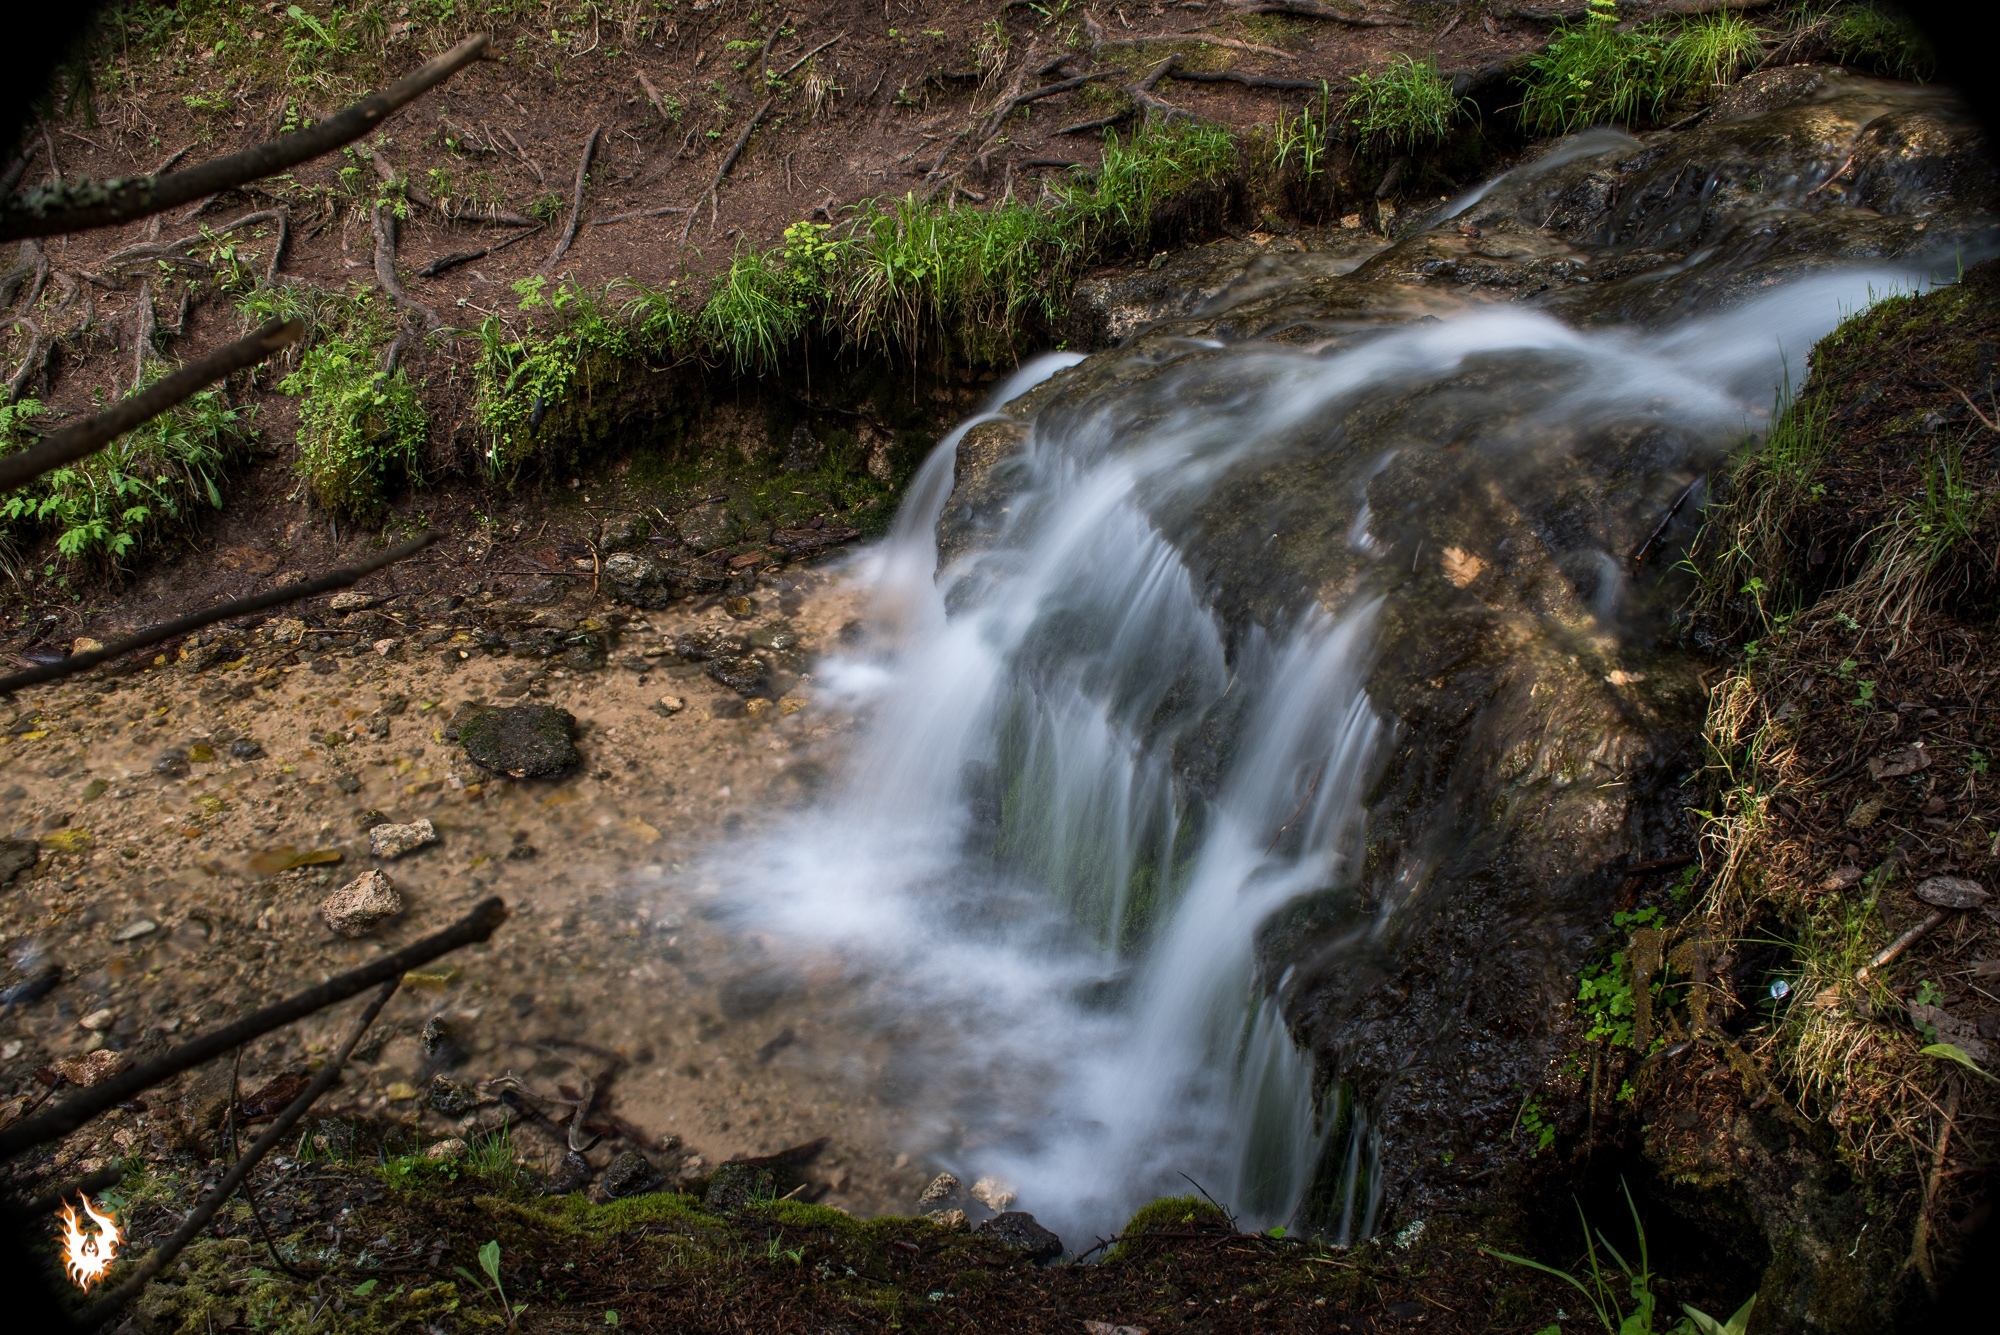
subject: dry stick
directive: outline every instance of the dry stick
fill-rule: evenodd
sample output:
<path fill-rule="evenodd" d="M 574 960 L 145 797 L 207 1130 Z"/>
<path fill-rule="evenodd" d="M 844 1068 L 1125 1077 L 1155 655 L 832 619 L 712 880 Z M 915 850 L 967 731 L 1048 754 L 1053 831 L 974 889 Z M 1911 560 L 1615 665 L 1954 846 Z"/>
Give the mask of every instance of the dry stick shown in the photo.
<path fill-rule="evenodd" d="M 594 156 L 602 131 L 600 125 L 593 127 L 584 144 L 574 181 L 571 212 L 568 225 L 553 251 L 538 272 L 547 274 L 570 248 L 581 224 L 581 211 L 589 166 Z"/>
<path fill-rule="evenodd" d="M 1402 18 L 1373 16 L 1355 17 L 1313 0 L 1233 0 L 1230 7 L 1234 13 L 1244 15 L 1274 13 L 1334 22 L 1360 27 L 1415 26 L 1412 20 Z"/>
<path fill-rule="evenodd" d="M 746 125 L 715 175 L 705 195 L 711 207 L 711 228 L 719 217 L 719 187 L 745 148 L 753 132 L 775 101 L 775 95 L 766 99 Z M 688 239 L 701 202 L 699 197 L 690 211 L 680 240 L 684 245 Z"/>
<path fill-rule="evenodd" d="M 1944 910 L 1936 910 L 1904 933 L 1870 960 L 1869 964 L 1856 974 L 1856 983 L 1866 983 L 1873 972 L 1889 965 L 1918 940 L 1944 922 L 1948 915 Z"/>
<path fill-rule="evenodd" d="M 547 223 L 539 223 L 529 230 L 492 245 L 469 251 L 452 253 L 429 262 L 415 271 L 418 277 L 430 278 L 438 276 L 458 266 L 497 252 L 528 238 L 545 229 Z"/>
<path fill-rule="evenodd" d="M 409 76 L 307 129 L 169 176 L 50 186 L 0 205 L 0 241 L 78 231 L 121 224 L 282 171 L 363 137 L 393 112 L 475 60 L 487 49 L 489 39 L 483 34 L 464 41 Z"/>
<path fill-rule="evenodd" d="M 1128 72 L 1122 67 L 1087 74 L 1024 92 L 1015 91 L 1001 101 L 987 122 L 987 127 L 971 157 L 981 162 L 990 154 L 995 140 L 1006 119 L 1021 107 L 1042 99 L 1073 91 L 1097 80 L 1121 76 Z M 944 157 L 941 153 L 939 161 L 940 166 Z"/>
<path fill-rule="evenodd" d="M 208 237 L 221 235 L 257 222 L 284 218 L 286 209 L 257 210 L 214 228 L 205 229 L 170 242 L 151 241 L 121 248 L 97 263 L 100 270 L 132 259 L 147 260 L 167 258 L 184 254 L 194 246 Z"/>
<path fill-rule="evenodd" d="M 367 575 L 409 557 L 429 546 L 439 535 L 428 532 L 365 561 L 332 571 L 313 580 L 293 583 L 268 592 L 225 603 L 169 621 L 112 642 L 102 649 L 90 651 L 0 678 L 0 697 L 20 689 L 74 675 L 118 656 L 147 647 L 210 624 L 351 586 Z"/>
<path fill-rule="evenodd" d="M 1230 82 L 1248 87 L 1289 91 L 1323 91 L 1326 86 L 1325 81 L 1274 77 L 1229 70 L 1203 72 L 1174 70 L 1166 76 L 1181 81 L 1209 83 Z"/>
<path fill-rule="evenodd" d="M 1157 96 L 1151 91 L 1180 61 L 1180 53 L 1173 53 L 1158 62 L 1135 84 L 1123 85 L 1124 90 L 1133 100 L 1150 113 L 1159 114 L 1164 121 L 1176 115 L 1193 118 L 1191 113 Z"/>
<path fill-rule="evenodd" d="M 305 1090 L 286 1108 L 190 1213 L 179 1230 L 154 1249 L 126 1281 L 81 1314 L 76 1324 L 84 1330 L 96 1329 L 130 1301 L 186 1247 L 204 1228 L 265 1155 L 280 1142 L 317 1099 L 331 1086 L 359 1041 L 399 986 L 400 979 L 393 979 L 381 987 L 344 1043 Z"/>
<path fill-rule="evenodd" d="M 281 324 L 274 319 L 255 333 L 173 373 L 103 413 L 48 436 L 32 448 L 0 459 L 0 491 L 12 489 L 46 472 L 86 456 L 215 381 L 261 361 L 297 340 L 304 328 L 299 320 Z M 4 680 L 0 680 L 0 692 L 10 688 Z"/>
<path fill-rule="evenodd" d="M 671 124 L 674 118 L 669 112 L 662 95 L 652 82 L 644 70 L 640 69 L 637 73 L 637 79 L 648 99 L 665 123 Z"/>
<path fill-rule="evenodd" d="M 847 29 L 813 47 L 797 59 L 778 76 L 781 80 L 788 77 L 819 52 L 842 40 L 847 34 Z"/>
<path fill-rule="evenodd" d="M 1230 39 L 1204 36 L 1194 32 L 1176 32 L 1147 37 L 1093 40 L 1093 51 L 1100 47 L 1137 46 L 1162 44 L 1172 42 L 1187 42 L 1233 49 L 1285 59 L 1295 59 L 1297 54 L 1278 49 Z"/>
<path fill-rule="evenodd" d="M 1135 113 L 1128 109 L 1106 117 L 1062 127 L 1052 132 L 1055 135 L 1067 135 L 1103 129 L 1130 119 Z"/>
<path fill-rule="evenodd" d="M 102 1112 L 183 1071 L 210 1061 L 245 1043 L 383 983 L 400 979 L 405 972 L 469 944 L 487 940 L 509 915 L 504 902 L 494 896 L 479 903 L 466 918 L 411 945 L 252 1014 L 107 1081 L 88 1087 L 51 1110 L 0 1131 L 0 1160 L 73 1131 Z"/>

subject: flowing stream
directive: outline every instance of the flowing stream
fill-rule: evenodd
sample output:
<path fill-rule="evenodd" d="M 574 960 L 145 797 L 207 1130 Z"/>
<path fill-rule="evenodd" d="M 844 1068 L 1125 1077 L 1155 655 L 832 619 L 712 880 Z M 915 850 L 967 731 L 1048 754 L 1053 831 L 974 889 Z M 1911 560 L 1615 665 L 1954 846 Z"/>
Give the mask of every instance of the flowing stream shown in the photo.
<path fill-rule="evenodd" d="M 913 1112 L 917 1148 L 967 1181 L 990 1173 L 1068 1241 L 1111 1234 L 1137 1204 L 1198 1185 L 1254 1226 L 1308 1223 L 1343 1241 L 1371 1232 L 1382 1200 L 1381 1138 L 1367 1107 L 1294 1045 L 1283 1017 L 1289 976 L 1261 956 L 1260 933 L 1291 905 L 1345 897 L 1366 906 L 1356 946 L 1388 930 L 1431 873 L 1418 859 L 1366 869 L 1369 802 L 1402 729 L 1380 692 L 1384 618 L 1406 622 L 1440 585 L 1413 578 L 1425 555 L 1408 509 L 1384 511 L 1371 489 L 1388 468 L 1441 479 L 1418 506 L 1446 507 L 1592 458 L 1606 440 L 1643 440 L 1634 505 L 1649 517 L 1764 420 L 1815 340 L 1869 301 L 1924 280 L 1910 263 L 1821 265 L 1705 312 L 1647 326 L 1569 323 L 1544 309 L 1429 293 L 1399 318 L 1372 318 L 1304 343 L 1176 335 L 1110 354 L 1116 374 L 1064 353 L 1029 364 L 936 450 L 914 482 L 890 537 L 853 566 L 873 600 L 865 639 L 819 670 L 817 688 L 863 718 L 843 773 L 823 797 L 705 869 L 729 923 L 845 972 L 856 1021 L 895 1031 L 888 1095 Z M 1208 547 L 1214 494 L 1246 470 L 1287 459 L 1320 468 L 1346 508 L 1311 519 L 1344 551 L 1350 573 L 1333 584 L 1289 590 L 1260 618 L 1224 615 L 1214 591 L 1236 579 Z M 1569 630 L 1615 642 L 1637 615 L 1625 557 L 1583 513 L 1557 560 L 1578 600 Z M 939 531 L 965 433 L 1002 421 L 1019 434 L 976 541 L 940 551 Z M 1452 586 L 1507 558 L 1508 537 L 1477 553 L 1442 553 Z M 1630 149 L 1630 137 L 1599 133 L 1557 150 L 1556 164 Z M 1274 551 L 1297 513 L 1270 518 Z M 1472 212 L 1488 186 L 1445 216 Z"/>

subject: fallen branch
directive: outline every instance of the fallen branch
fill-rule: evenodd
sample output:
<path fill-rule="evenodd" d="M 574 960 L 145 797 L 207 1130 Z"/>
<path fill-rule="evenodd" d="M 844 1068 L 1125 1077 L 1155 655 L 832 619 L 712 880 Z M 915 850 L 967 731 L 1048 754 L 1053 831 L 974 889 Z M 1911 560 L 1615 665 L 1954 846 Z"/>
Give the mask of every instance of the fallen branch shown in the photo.
<path fill-rule="evenodd" d="M 418 277 L 433 278 L 461 265 L 497 252 L 528 238 L 545 229 L 547 223 L 538 223 L 533 229 L 518 234 L 496 244 L 468 251 L 452 253 L 429 262 L 414 271 Z"/>
<path fill-rule="evenodd" d="M 569 222 L 560 240 L 538 272 L 545 274 L 564 256 L 572 244 L 581 224 L 581 213 L 588 169 L 596 151 L 603 127 L 599 125 L 594 127 L 585 140 L 575 177 Z"/>
<path fill-rule="evenodd" d="M 752 116 L 714 176 L 705 196 L 711 207 L 711 227 L 719 219 L 719 187 L 745 148 L 754 130 L 776 101 L 775 95 L 767 98 Z M 699 197 L 690 210 L 681 238 L 682 243 L 687 242 L 701 202 Z"/>
<path fill-rule="evenodd" d="M 363 137 L 395 111 L 480 57 L 490 44 L 487 35 L 467 39 L 383 91 L 372 94 L 315 126 L 187 170 L 166 175 L 46 186 L 0 205 L 0 241 L 67 233 L 118 225 L 277 173 Z"/>
<path fill-rule="evenodd" d="M 1267 55 L 1283 59 L 1296 59 L 1295 53 L 1227 38 L 1209 37 L 1191 31 L 1130 38 L 1106 39 L 1093 37 L 1092 48 L 1153 45 L 1175 42 L 1195 43 Z"/>
<path fill-rule="evenodd" d="M 1136 83 L 1123 86 L 1124 91 L 1147 112 L 1159 115 L 1166 121 L 1177 115 L 1192 119 L 1192 113 L 1155 95 L 1151 90 L 1177 66 L 1181 58 L 1179 53 L 1173 53 L 1158 62 Z"/>
<path fill-rule="evenodd" d="M 111 642 L 104 647 L 0 678 L 0 696 L 45 682 L 71 676 L 128 653 L 168 640 L 204 626 L 351 586 L 367 575 L 416 554 L 434 542 L 438 534 L 429 531 L 368 560 L 335 570 L 312 580 L 293 583 L 268 592 L 239 599 L 172 620 Z"/>
<path fill-rule="evenodd" d="M 1866 983 L 1871 975 L 1894 961 L 1912 945 L 1944 922 L 1948 915 L 1941 909 L 1933 912 L 1905 932 L 1871 959 L 1856 975 L 1856 983 Z"/>
<path fill-rule="evenodd" d="M 150 279 L 142 280 L 134 311 L 134 356 L 132 385 L 135 390 L 143 383 L 148 360 L 157 355 L 154 345 L 158 327 Z"/>
<path fill-rule="evenodd" d="M 1324 92 L 1327 86 L 1325 81 L 1276 77 L 1231 70 L 1209 71 L 1189 71 L 1173 70 L 1166 76 L 1181 81 L 1205 83 L 1230 82 L 1248 87 L 1292 91 Z"/>
<path fill-rule="evenodd" d="M 1127 109 L 1110 116 L 1062 127 L 1054 131 L 1053 135 L 1065 135 L 1085 132 L 1107 128 L 1130 119 L 1136 114 L 1133 110 Z"/>
<path fill-rule="evenodd" d="M 1390 16 L 1353 16 L 1314 0 L 1231 0 L 1230 8 L 1234 13 L 1243 15 L 1278 14 L 1335 22 L 1356 27 L 1415 26 L 1412 20 Z"/>
<path fill-rule="evenodd" d="M 505 903 L 496 897 L 482 901 L 461 921 L 411 945 L 252 1014 L 122 1074 L 82 1090 L 53 1109 L 0 1131 L 0 1160 L 68 1134 L 110 1108 L 175 1075 L 228 1053 L 232 1049 L 378 985 L 400 979 L 405 972 L 464 946 L 488 939 L 509 917 Z"/>
<path fill-rule="evenodd" d="M 808 50 L 798 58 L 778 76 L 781 80 L 788 77 L 818 53 L 844 38 L 848 34 L 846 29 Z"/>
<path fill-rule="evenodd" d="M 359 1041 L 399 986 L 400 977 L 383 985 L 338 1050 L 308 1086 L 243 1154 L 208 1194 L 192 1210 L 179 1230 L 149 1253 L 135 1273 L 79 1316 L 78 1326 L 89 1331 L 100 1326 L 141 1292 L 205 1227 L 266 1154 L 279 1143 L 316 1100 L 332 1085 Z"/>
<path fill-rule="evenodd" d="M 669 112 L 662 95 L 652 82 L 644 70 L 637 70 L 637 80 L 648 99 L 665 123 L 672 124 L 675 117 Z"/>
<path fill-rule="evenodd" d="M 659 207 L 618 214 L 591 220 L 589 225 L 596 226 L 665 215 L 691 212 L 687 206 L 661 206 Z"/>
<path fill-rule="evenodd" d="M 172 407 L 214 381 L 259 362 L 299 339 L 304 325 L 296 320 L 281 324 L 273 320 L 253 334 L 180 369 L 102 413 L 50 435 L 29 449 L 0 459 L 0 491 L 13 489 L 48 471 L 87 456 L 119 436 Z M 0 693 L 12 689 L 11 678 L 0 680 Z"/>

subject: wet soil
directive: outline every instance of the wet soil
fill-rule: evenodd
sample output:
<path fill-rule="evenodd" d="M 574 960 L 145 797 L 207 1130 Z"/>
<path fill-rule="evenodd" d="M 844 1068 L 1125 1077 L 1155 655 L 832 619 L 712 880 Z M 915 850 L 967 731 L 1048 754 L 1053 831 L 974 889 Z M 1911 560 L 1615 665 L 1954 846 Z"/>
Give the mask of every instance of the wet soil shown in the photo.
<path fill-rule="evenodd" d="M 11 1009 L 1 1052 L 8 1091 L 33 1099 L 36 1070 L 103 1047 L 133 1058 L 438 929 L 490 894 L 507 900 L 515 917 L 492 943 L 455 959 L 447 977 L 399 993 L 365 1055 L 325 1109 L 432 1137 L 476 1132 L 511 1119 L 489 1090 L 475 1113 L 445 1116 L 429 1105 L 436 1075 L 472 1088 L 509 1072 L 549 1098 L 594 1079 L 608 1137 L 590 1155 L 593 1170 L 635 1147 L 669 1175 L 830 1135 L 815 1181 L 826 1202 L 870 1213 L 909 1201 L 928 1176 L 899 1146 L 894 1112 L 866 1091 L 885 1054 L 878 1036 L 821 1032 L 839 1007 L 814 992 L 818 979 L 709 924 L 683 873 L 709 848 L 810 797 L 835 762 L 850 720 L 817 700 L 809 664 L 856 616 L 856 595 L 835 576 L 809 570 L 765 579 L 734 610 L 688 604 L 635 617 L 581 591 L 554 605 L 400 596 L 310 629 L 282 622 L 188 646 L 139 673 L 46 691 L 16 719 L 0 770 L 13 837 L 40 841 L 42 861 L 0 893 L 0 924 L 17 978 L 55 961 L 64 980 L 41 1001 Z M 448 731 L 469 703 L 554 705 L 576 716 L 582 764 L 561 779 L 516 782 L 475 767 Z M 767 693 L 745 699 L 672 651 L 676 640 L 717 634 L 780 647 Z M 391 877 L 405 909 L 361 941 L 336 937 L 319 910 L 328 893 L 373 866 Z M 342 1019 L 333 1015 L 250 1047 L 235 1078 L 246 1093 L 326 1052 Z M 366 825 L 422 819 L 437 830 L 437 842 L 394 860 L 371 858 Z M 553 1170 L 563 1147 L 556 1137 L 522 1137 L 522 1152 Z M 419 1035 L 436 1017 L 454 1036 L 442 1058 Z M 199 1129 L 150 1126 L 164 1144 Z"/>

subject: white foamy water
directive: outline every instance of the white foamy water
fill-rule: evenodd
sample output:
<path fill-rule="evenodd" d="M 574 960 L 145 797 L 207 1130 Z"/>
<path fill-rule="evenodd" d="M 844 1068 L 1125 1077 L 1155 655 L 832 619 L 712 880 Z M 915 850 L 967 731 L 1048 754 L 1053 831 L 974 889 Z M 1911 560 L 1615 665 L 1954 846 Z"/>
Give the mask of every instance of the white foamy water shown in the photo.
<path fill-rule="evenodd" d="M 1200 1184 L 1254 1226 L 1294 1222 L 1318 1171 L 1319 1223 L 1337 1237 L 1367 1234 L 1380 1201 L 1375 1128 L 1335 1090 L 1315 1102 L 1310 1058 L 1295 1050 L 1274 1000 L 1284 981 L 1257 976 L 1257 930 L 1301 896 L 1349 888 L 1364 835 L 1366 796 L 1396 731 L 1368 694 L 1376 625 L 1403 569 L 1370 534 L 1363 489 L 1389 459 L 1343 438 L 1336 424 L 1359 395 L 1445 382 L 1477 362 L 1528 357 L 1541 372 L 1526 412 L 1516 395 L 1486 434 L 1451 446 L 1489 451 L 1499 467 L 1526 450 L 1586 448 L 1592 426 L 1669 425 L 1687 450 L 1716 449 L 1767 415 L 1776 387 L 1838 318 L 1905 282 L 1896 272 L 1820 276 L 1669 331 L 1578 330 L 1530 309 L 1485 306 L 1319 351 L 1194 345 L 1143 382 L 1038 416 L 1015 463 L 1017 487 L 988 542 L 941 571 L 933 529 L 950 493 L 959 428 L 917 474 L 891 536 L 852 567 L 874 594 L 873 648 L 821 666 L 819 681 L 865 716 L 844 773 L 819 803 L 705 868 L 729 922 L 850 975 L 854 1024 L 897 1035 L 895 1098 L 912 1112 L 911 1150 L 967 1179 L 994 1173 L 1075 1249 L 1112 1232 L 1139 1203 Z M 1346 602 L 1231 634 L 1209 606 L 1176 538 L 1215 481 L 1254 458 L 1315 450 L 1351 474 L 1358 510 L 1334 527 L 1378 575 Z M 1025 367 L 980 422 L 1075 356 Z M 1190 785 L 1177 747 L 1209 755 L 1224 751 L 1212 781 Z M 1598 614 L 1613 619 L 1619 583 L 1607 579 Z"/>

